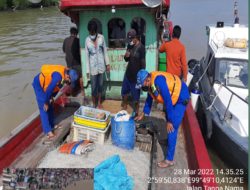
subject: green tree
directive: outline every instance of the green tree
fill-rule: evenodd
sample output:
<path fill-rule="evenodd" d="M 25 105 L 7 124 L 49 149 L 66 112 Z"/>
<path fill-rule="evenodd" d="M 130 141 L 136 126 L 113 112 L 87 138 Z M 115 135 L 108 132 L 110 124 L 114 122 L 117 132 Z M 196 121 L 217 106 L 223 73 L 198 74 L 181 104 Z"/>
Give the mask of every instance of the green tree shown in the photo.
<path fill-rule="evenodd" d="M 23 9 L 29 6 L 30 4 L 28 0 L 13 0 L 13 5 L 14 7 L 19 9 Z"/>
<path fill-rule="evenodd" d="M 0 10 L 3 10 L 7 8 L 7 0 L 0 0 Z"/>

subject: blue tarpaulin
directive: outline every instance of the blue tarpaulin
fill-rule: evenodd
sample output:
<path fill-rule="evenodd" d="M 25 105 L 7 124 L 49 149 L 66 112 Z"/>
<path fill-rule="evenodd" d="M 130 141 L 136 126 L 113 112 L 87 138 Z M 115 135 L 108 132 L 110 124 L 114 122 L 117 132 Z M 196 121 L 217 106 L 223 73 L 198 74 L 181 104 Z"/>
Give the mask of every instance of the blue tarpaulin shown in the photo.
<path fill-rule="evenodd" d="M 132 177 L 128 176 L 125 164 L 120 160 L 120 156 L 119 155 L 115 155 L 111 157 L 104 161 L 94 168 L 94 190 L 132 190 L 134 186 L 134 182 Z"/>

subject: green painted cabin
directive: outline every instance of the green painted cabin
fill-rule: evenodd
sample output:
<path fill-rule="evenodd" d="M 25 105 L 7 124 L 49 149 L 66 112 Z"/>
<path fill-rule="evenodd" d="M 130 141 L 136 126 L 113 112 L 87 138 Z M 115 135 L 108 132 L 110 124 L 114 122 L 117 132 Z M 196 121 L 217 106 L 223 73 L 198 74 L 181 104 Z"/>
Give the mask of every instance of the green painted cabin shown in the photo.
<path fill-rule="evenodd" d="M 132 28 L 137 24 L 137 33 L 141 36 L 146 49 L 146 70 L 151 71 L 158 70 L 159 67 L 164 69 L 165 54 L 161 54 L 161 58 L 159 57 L 158 48 L 159 47 L 158 40 L 158 36 L 157 25 L 155 17 L 157 8 L 151 8 L 144 6 L 123 6 L 119 7 L 115 6 L 102 6 L 82 8 L 75 11 L 71 10 L 66 13 L 72 18 L 77 17 L 77 21 L 76 22 L 78 27 L 79 33 L 81 52 L 81 57 L 82 71 L 84 84 L 85 88 L 86 86 L 85 93 L 89 97 L 91 92 L 90 81 L 87 80 L 85 58 L 85 38 L 89 35 L 87 27 L 89 21 L 93 19 L 97 22 L 98 26 L 98 32 L 104 35 L 107 48 L 111 69 L 110 74 L 105 74 L 104 80 L 105 82 L 105 90 L 104 94 L 106 98 L 111 98 L 120 97 L 121 91 L 121 86 L 126 68 L 127 64 L 124 60 L 124 53 L 125 55 L 127 45 L 126 40 L 126 34 L 123 40 L 123 45 L 117 47 L 111 43 L 112 39 L 110 35 L 110 24 L 115 20 L 122 20 L 124 24 L 125 34 Z M 158 62 L 160 65 L 158 66 Z M 146 94 L 142 95 L 145 96 Z"/>

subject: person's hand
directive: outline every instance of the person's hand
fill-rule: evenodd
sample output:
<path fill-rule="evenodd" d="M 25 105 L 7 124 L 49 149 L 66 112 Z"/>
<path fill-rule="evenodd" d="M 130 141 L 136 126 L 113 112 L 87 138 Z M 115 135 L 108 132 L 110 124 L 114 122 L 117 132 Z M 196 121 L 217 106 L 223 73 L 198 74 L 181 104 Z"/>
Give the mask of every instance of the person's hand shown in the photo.
<path fill-rule="evenodd" d="M 44 111 L 47 112 L 49 107 L 47 103 L 45 103 L 43 107 Z"/>
<path fill-rule="evenodd" d="M 167 126 L 167 132 L 170 133 L 174 132 L 174 128 L 172 124 L 173 123 L 168 122 L 167 123 L 166 128 Z"/>
<path fill-rule="evenodd" d="M 110 65 L 107 65 L 106 67 L 106 71 L 109 72 L 110 72 Z"/>
<path fill-rule="evenodd" d="M 187 83 L 187 79 L 185 78 L 183 79 L 185 83 Z"/>
<path fill-rule="evenodd" d="M 90 80 L 90 75 L 91 74 L 87 73 L 87 79 Z"/>
<path fill-rule="evenodd" d="M 140 112 L 142 113 L 139 113 L 137 117 L 134 118 L 135 121 L 139 121 L 143 119 L 145 114 L 143 113 L 145 112 Z"/>
<path fill-rule="evenodd" d="M 128 51 L 126 51 L 125 56 L 126 57 L 128 58 L 130 56 L 130 52 Z"/>
<path fill-rule="evenodd" d="M 50 104 L 53 104 L 54 103 L 54 99 L 53 96 L 50 100 Z"/>

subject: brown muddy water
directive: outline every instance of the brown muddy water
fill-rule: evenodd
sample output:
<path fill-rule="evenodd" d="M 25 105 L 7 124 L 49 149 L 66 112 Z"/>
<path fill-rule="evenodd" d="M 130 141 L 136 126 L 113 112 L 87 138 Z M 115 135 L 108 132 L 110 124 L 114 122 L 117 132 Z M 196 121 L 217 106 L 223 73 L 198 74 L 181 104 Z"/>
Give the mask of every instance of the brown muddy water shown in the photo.
<path fill-rule="evenodd" d="M 72 25 L 69 18 L 64 15 L 55 7 L 51 8 L 22 10 L 14 12 L 0 12 L 0 89 L 0 138 L 7 134 L 35 111 L 37 107 L 33 91 L 32 84 L 33 77 L 38 73 L 42 64 L 47 63 L 56 63 L 65 64 L 62 48 L 63 39 L 68 35 L 70 26 Z"/>

